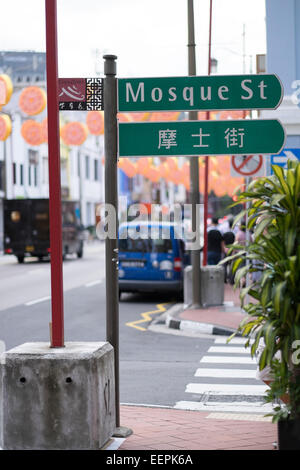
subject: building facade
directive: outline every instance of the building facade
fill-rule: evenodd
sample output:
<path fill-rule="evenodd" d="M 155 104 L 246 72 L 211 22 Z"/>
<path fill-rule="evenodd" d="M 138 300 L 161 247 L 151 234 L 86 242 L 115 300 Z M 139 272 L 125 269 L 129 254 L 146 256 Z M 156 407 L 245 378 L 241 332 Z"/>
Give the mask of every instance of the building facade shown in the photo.
<path fill-rule="evenodd" d="M 41 122 L 47 117 L 47 109 L 35 116 L 28 116 L 20 108 L 18 104 L 21 91 L 28 86 L 37 86 L 45 90 L 46 80 L 46 58 L 45 53 L 30 51 L 19 52 L 15 51 L 0 51 L 0 74 L 8 74 L 13 83 L 14 91 L 8 104 L 2 107 L 0 112 L 9 116 L 12 122 L 12 133 L 5 141 L 0 141 L 0 251 L 3 245 L 3 198 L 45 198 L 49 197 L 48 147 L 46 142 L 36 146 L 28 145 L 21 135 L 21 128 L 24 121 L 31 119 Z M 97 136 L 89 134 L 84 144 L 78 147 L 65 145 L 61 140 L 61 187 L 63 199 L 80 200 L 82 224 L 86 227 L 94 225 L 96 220 L 96 208 L 98 204 L 104 201 L 103 166 L 104 145 L 103 135 Z M 85 121 L 86 113 L 77 112 L 60 112 L 60 118 L 62 122 L 71 121 Z"/>
<path fill-rule="evenodd" d="M 266 73 L 276 73 L 282 82 L 284 89 L 284 96 L 281 104 L 277 110 L 261 112 L 261 116 L 265 118 L 279 118 L 285 128 L 287 136 L 285 146 L 286 149 L 300 149 L 300 31 L 299 27 L 300 21 L 300 0 L 266 0 L 266 24 L 267 46 Z"/>

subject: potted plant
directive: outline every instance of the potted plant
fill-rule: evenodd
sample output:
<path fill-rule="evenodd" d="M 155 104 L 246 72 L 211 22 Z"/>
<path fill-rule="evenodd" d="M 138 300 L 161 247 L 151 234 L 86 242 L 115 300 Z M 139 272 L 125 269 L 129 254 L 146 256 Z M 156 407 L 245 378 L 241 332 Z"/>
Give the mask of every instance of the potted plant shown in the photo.
<path fill-rule="evenodd" d="M 235 220 L 234 224 L 246 217 L 248 231 L 252 231 L 252 238 L 247 246 L 232 245 L 230 257 L 225 258 L 232 261 L 235 275 L 235 285 L 239 286 L 241 279 L 246 277 L 251 280 L 240 292 L 241 304 L 247 314 L 236 331 L 248 338 L 246 347 L 251 347 L 252 356 L 256 355 L 263 340 L 263 348 L 259 361 L 259 369 L 270 368 L 272 379 L 266 398 L 267 402 L 278 402 L 272 411 L 273 422 L 278 422 L 278 438 L 279 448 L 300 449 L 300 162 L 290 162 L 287 171 L 278 166 L 272 166 L 274 175 L 252 181 L 246 190 L 238 198 L 237 204 L 244 203 L 246 207 Z M 280 399 L 284 395 L 288 395 L 288 403 L 284 405 Z"/>

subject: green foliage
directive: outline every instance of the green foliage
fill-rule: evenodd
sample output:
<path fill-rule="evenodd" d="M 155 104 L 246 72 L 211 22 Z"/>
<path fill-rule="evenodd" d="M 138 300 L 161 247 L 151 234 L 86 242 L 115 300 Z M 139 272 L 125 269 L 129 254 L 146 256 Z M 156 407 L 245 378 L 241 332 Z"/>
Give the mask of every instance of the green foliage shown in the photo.
<path fill-rule="evenodd" d="M 254 272 L 261 272 L 261 277 L 259 281 L 251 283 L 246 289 L 241 290 L 241 303 L 244 309 L 248 314 L 237 330 L 244 336 L 254 338 L 254 342 L 251 348 L 251 354 L 255 355 L 258 347 L 260 338 L 264 339 L 265 347 L 259 362 L 259 369 L 270 366 L 274 375 L 274 381 L 266 399 L 277 398 L 284 392 L 289 392 L 291 402 L 289 412 L 293 415 L 299 414 L 300 408 L 300 385 L 299 378 L 295 379 L 295 367 L 290 362 L 293 342 L 300 339 L 300 162 L 289 162 L 288 169 L 284 170 L 277 166 L 273 166 L 274 175 L 252 181 L 246 191 L 240 195 L 237 204 L 247 204 L 248 208 L 235 219 L 235 224 L 247 214 L 248 218 L 247 227 L 253 231 L 253 240 L 245 247 L 235 245 L 231 246 L 231 255 L 227 260 L 232 259 L 236 287 L 239 283 L 241 278 Z M 283 411 L 280 406 L 275 409 L 275 420 L 282 416 Z M 275 356 L 280 351 L 281 357 L 280 367 L 278 367 Z M 239 264 L 246 259 L 246 266 L 239 270 Z M 245 299 L 250 297 L 251 300 L 245 305 Z"/>

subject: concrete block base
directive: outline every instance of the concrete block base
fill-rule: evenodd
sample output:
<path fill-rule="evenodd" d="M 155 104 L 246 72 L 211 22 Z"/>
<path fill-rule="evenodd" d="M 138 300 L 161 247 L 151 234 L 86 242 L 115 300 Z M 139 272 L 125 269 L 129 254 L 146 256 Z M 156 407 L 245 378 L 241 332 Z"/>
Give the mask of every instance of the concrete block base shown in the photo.
<path fill-rule="evenodd" d="M 114 355 L 112 346 L 106 342 L 88 343 L 65 343 L 65 348 L 50 348 L 48 343 L 26 343 L 4 353 L 4 360 L 2 360 L 2 395 L 1 399 L 2 417 L 2 447 L 7 450 L 36 449 L 71 449 L 99 449 L 110 439 L 115 430 L 115 393 L 114 370 Z"/>

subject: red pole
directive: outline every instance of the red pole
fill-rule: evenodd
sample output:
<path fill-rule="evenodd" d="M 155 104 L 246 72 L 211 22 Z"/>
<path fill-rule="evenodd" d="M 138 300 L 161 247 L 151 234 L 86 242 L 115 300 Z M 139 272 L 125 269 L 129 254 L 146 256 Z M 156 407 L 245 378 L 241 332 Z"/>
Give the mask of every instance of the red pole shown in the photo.
<path fill-rule="evenodd" d="M 209 157 L 205 155 L 205 173 L 204 196 L 204 238 L 203 261 L 203 265 L 206 266 L 207 264 L 207 228 L 208 206 L 208 188 L 209 166 Z M 211 73 L 211 40 L 212 18 L 212 0 L 210 0 L 210 5 L 209 28 L 209 39 L 208 62 L 208 75 L 212 74 Z M 210 113 L 208 110 L 206 113 L 206 120 L 210 120 Z"/>
<path fill-rule="evenodd" d="M 63 282 L 62 259 L 62 225 L 61 202 L 60 163 L 59 119 L 58 88 L 58 71 L 57 48 L 57 11 L 56 0 L 45 0 L 46 28 L 46 61 L 47 83 L 47 102 L 48 124 L 48 152 L 49 174 L 49 208 L 50 230 L 51 272 L 51 295 L 52 307 L 51 342 L 51 347 L 64 347 L 64 323 L 63 300 Z"/>

